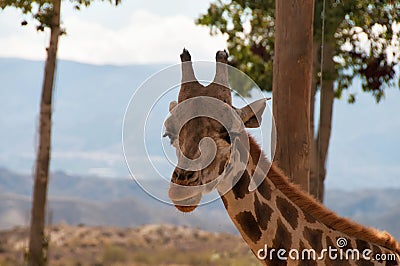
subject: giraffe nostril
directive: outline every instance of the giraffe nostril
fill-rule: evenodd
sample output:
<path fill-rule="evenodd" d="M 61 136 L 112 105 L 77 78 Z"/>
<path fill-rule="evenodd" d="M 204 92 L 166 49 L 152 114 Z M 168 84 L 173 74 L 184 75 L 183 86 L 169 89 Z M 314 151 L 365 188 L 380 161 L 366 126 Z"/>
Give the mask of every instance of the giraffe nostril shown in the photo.
<path fill-rule="evenodd" d="M 178 168 L 176 168 L 172 175 L 172 179 L 178 181 L 189 181 L 194 178 L 195 174 L 195 172 L 193 171 L 186 171 Z"/>
<path fill-rule="evenodd" d="M 175 170 L 174 173 L 173 177 L 177 180 L 180 181 L 185 181 L 187 179 L 186 176 L 186 172 L 182 170 Z"/>
<path fill-rule="evenodd" d="M 185 175 L 181 174 L 177 176 L 177 180 L 181 181 L 185 181 L 186 179 Z"/>
<path fill-rule="evenodd" d="M 177 171 L 174 171 L 173 174 L 173 178 L 176 179 L 180 176 L 178 174 Z"/>
<path fill-rule="evenodd" d="M 193 178 L 194 176 L 194 171 L 174 170 L 176 171 L 173 172 L 173 179 L 180 181 L 187 181 Z"/>
<path fill-rule="evenodd" d="M 187 180 L 189 180 L 193 178 L 194 174 L 194 173 L 195 172 L 191 171 L 186 173 L 188 174 L 185 176 L 187 176 Z"/>

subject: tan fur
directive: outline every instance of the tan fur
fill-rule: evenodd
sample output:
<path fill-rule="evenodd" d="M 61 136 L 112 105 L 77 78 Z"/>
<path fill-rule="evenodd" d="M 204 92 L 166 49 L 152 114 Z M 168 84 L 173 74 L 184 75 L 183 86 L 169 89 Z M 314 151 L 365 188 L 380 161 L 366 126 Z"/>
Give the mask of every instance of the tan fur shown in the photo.
<path fill-rule="evenodd" d="M 332 211 L 328 209 L 310 195 L 303 191 L 296 185 L 290 182 L 288 178 L 278 166 L 274 163 L 273 163 L 267 175 L 267 176 L 279 190 L 283 192 L 290 200 L 303 210 L 320 222 L 333 229 L 344 233 L 349 236 L 364 240 L 387 248 L 400 254 L 400 245 L 390 234 L 385 231 L 381 231 L 361 225 L 351 220 L 339 216 Z M 253 160 L 257 162 L 261 160 L 260 164 L 268 164 L 269 162 L 254 139 L 249 135 L 251 154 Z"/>

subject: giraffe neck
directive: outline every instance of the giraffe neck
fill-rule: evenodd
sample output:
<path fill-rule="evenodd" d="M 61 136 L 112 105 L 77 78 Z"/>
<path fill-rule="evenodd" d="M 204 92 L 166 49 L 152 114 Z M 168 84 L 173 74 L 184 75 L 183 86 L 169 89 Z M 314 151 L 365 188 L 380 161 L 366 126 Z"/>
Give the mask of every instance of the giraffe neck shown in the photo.
<path fill-rule="evenodd" d="M 303 258 L 308 259 L 307 265 L 335 265 L 332 255 L 337 254 L 338 259 L 342 253 L 342 262 L 346 261 L 346 265 L 359 265 L 360 261 L 367 263 L 372 263 L 363 259 L 362 252 L 367 249 L 371 250 L 373 254 L 380 254 L 389 253 L 394 254 L 396 261 L 400 263 L 399 249 L 395 242 L 384 246 L 382 241 L 370 242 L 361 234 L 357 236 L 351 235 L 349 230 L 339 230 L 314 213 L 312 213 L 293 200 L 296 195 L 289 195 L 279 182 L 286 178 L 274 164 L 269 170 L 262 167 L 259 173 L 264 172 L 264 180 L 254 191 L 248 191 L 258 158 L 263 159 L 258 146 L 254 148 L 255 142 L 250 138 L 250 156 L 247 168 L 233 188 L 221 197 L 228 214 L 248 245 L 261 262 L 266 265 L 285 265 L 291 261 L 290 265 L 297 265 L 302 256 L 303 250 L 315 250 L 315 257 L 312 252 L 309 258 L 306 252 Z M 295 192 L 309 200 L 319 208 L 323 208 L 326 213 L 332 215 L 332 219 L 338 218 L 340 222 L 344 222 L 343 227 L 355 225 L 355 223 L 338 217 L 292 185 L 282 182 L 288 186 L 292 186 Z M 345 251 L 349 249 L 359 249 L 359 260 L 355 259 L 347 261 Z M 347 243 L 341 250 L 336 241 L 341 238 L 346 239 Z M 367 233 L 377 233 L 371 229 L 356 225 Z M 384 235 L 389 242 L 395 240 Z M 327 253 L 331 250 L 332 256 Z M 265 159 L 264 164 L 269 164 Z M 362 264 L 366 265 L 376 265 L 374 264 Z"/>

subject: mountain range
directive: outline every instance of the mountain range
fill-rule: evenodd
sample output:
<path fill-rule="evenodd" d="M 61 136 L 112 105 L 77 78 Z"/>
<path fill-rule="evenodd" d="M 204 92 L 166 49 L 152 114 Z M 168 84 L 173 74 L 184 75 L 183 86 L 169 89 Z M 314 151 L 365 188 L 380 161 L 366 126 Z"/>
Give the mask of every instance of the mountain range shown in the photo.
<path fill-rule="evenodd" d="M 56 172 L 51 175 L 49 190 L 49 213 L 53 213 L 51 223 L 57 224 L 63 222 L 73 225 L 85 224 L 90 225 L 129 227 L 147 224 L 170 224 L 190 226 L 216 232 L 237 233 L 220 200 L 199 206 L 193 213 L 183 214 L 177 211 L 173 206 L 155 199 L 141 189 L 134 180 L 130 179 L 87 177 L 74 176 L 61 172 Z M 386 230 L 400 240 L 400 208 L 400 189 L 378 189 L 374 190 L 345 191 L 341 190 L 327 190 L 325 204 L 340 215 L 351 218 L 363 224 Z M 32 177 L 28 175 L 18 174 L 3 168 L 0 171 L 0 230 L 28 224 L 29 211 L 31 206 Z"/>

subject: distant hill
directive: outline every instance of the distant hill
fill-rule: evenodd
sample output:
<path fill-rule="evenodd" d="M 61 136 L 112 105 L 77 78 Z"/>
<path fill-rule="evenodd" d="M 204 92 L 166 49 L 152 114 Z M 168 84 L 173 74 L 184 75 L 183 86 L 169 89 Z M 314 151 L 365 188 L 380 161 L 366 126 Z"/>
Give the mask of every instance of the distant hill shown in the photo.
<path fill-rule="evenodd" d="M 166 224 L 185 225 L 215 232 L 237 233 L 220 200 L 201 206 L 192 214 L 183 214 L 179 212 L 172 206 L 158 201 L 147 194 L 131 179 L 110 179 L 94 177 L 81 177 L 70 175 L 60 172 L 52 173 L 49 191 L 50 202 L 49 207 L 53 214 L 53 223 L 65 222 L 72 225 L 82 224 L 125 227 L 146 224 Z M 327 190 L 326 205 L 339 214 L 353 219 L 363 224 L 386 230 L 400 240 L 400 209 L 400 189 L 378 189 L 374 190 L 347 191 Z M 0 228 L 10 228 L 17 225 L 26 225 L 30 207 L 30 199 L 32 184 L 32 178 L 27 175 L 16 174 L 6 169 L 0 169 Z"/>
<path fill-rule="evenodd" d="M 188 215 L 181 214 L 172 206 L 157 200 L 146 194 L 132 179 L 110 179 L 94 177 L 79 177 L 57 172 L 52 175 L 49 190 L 50 203 L 48 208 L 53 212 L 53 223 L 65 222 L 69 224 L 76 225 L 81 223 L 89 225 L 110 225 L 123 227 L 154 223 L 162 223 L 191 226 L 217 232 L 237 232 L 222 206 L 222 202 L 218 201 L 199 207 L 197 211 Z M 30 199 L 33 181 L 29 176 L 16 174 L 4 169 L 0 169 L 0 228 L 8 228 L 18 225 L 26 225 L 27 216 L 31 206 Z M 208 218 L 212 216 L 212 221 Z"/>

